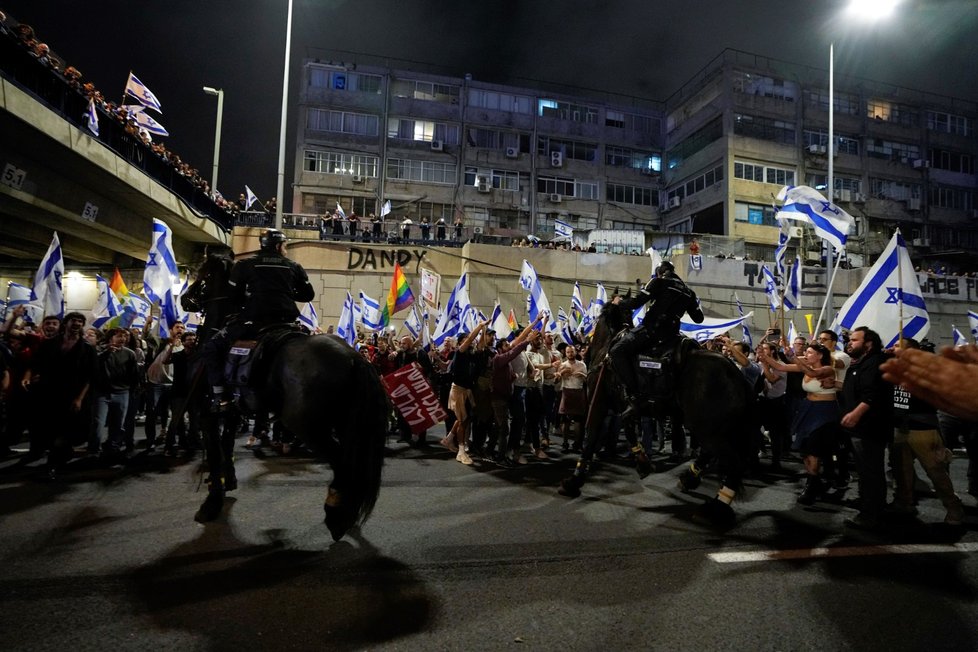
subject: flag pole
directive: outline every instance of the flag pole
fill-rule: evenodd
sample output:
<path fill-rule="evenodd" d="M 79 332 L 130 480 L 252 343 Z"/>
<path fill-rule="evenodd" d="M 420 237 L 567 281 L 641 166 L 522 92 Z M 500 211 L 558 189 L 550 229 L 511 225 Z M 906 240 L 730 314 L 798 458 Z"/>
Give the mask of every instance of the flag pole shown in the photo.
<path fill-rule="evenodd" d="M 897 258 L 898 294 L 898 303 L 899 323 L 898 340 L 900 348 L 903 348 L 904 344 L 903 342 L 904 338 L 903 334 L 904 330 L 904 316 L 903 309 L 904 305 L 902 297 L 903 293 L 902 266 L 902 253 L 900 243 L 902 239 L 902 235 L 899 228 L 896 229 L 897 241 L 897 245 L 895 251 Z"/>
<path fill-rule="evenodd" d="M 819 332 L 820 330 L 822 319 L 825 314 L 827 305 L 832 296 L 832 290 L 837 272 L 842 259 L 841 253 L 836 259 L 834 268 L 830 277 L 826 292 L 826 296 L 817 321 L 816 322 L 815 332 Z M 830 249 L 832 246 L 830 243 L 829 245 Z"/>

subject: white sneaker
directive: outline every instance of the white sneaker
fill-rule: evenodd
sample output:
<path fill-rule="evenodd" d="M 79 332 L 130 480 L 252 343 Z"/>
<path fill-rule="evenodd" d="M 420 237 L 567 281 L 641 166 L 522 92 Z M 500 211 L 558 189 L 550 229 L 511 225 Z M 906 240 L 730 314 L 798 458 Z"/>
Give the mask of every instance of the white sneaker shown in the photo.
<path fill-rule="evenodd" d="M 461 463 L 467 465 L 472 465 L 473 461 L 471 457 L 463 450 L 459 450 L 456 456 L 456 460 Z"/>

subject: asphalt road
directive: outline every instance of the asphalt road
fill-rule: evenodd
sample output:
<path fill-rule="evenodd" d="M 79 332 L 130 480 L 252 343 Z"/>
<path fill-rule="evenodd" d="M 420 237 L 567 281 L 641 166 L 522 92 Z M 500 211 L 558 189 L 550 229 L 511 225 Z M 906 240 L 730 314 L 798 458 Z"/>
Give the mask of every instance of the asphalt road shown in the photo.
<path fill-rule="evenodd" d="M 922 498 L 919 521 L 880 536 L 846 531 L 841 521 L 855 512 L 839 505 L 796 506 L 797 479 L 790 473 L 750 479 L 746 499 L 736 503 L 739 525 L 722 534 L 692 521 L 694 508 L 717 488 L 709 479 L 696 494 L 681 494 L 675 487 L 679 468 L 662 462 L 663 470 L 641 481 L 625 462 L 600 464 L 582 497 L 571 501 L 556 494 L 557 481 L 572 468 L 573 457 L 554 454 L 552 460 L 505 470 L 486 465 L 464 467 L 440 449 L 415 450 L 392 442 L 377 510 L 361 531 L 334 544 L 320 518 L 329 469 L 312 459 L 270 454 L 262 460 L 239 447 L 239 485 L 219 521 L 202 527 L 191 519 L 203 496 L 197 462 L 154 456 L 136 458 L 126 468 L 86 468 L 83 460 L 61 483 L 42 483 L 31 470 L 0 463 L 0 650 L 602 650 L 978 650 L 978 514 L 973 497 L 964 495 L 968 518 L 961 531 L 932 525 L 944 517 L 937 498 Z M 773 559 L 730 560 L 714 553 L 773 551 Z M 951 472 L 963 490 L 966 460 L 955 459 Z"/>

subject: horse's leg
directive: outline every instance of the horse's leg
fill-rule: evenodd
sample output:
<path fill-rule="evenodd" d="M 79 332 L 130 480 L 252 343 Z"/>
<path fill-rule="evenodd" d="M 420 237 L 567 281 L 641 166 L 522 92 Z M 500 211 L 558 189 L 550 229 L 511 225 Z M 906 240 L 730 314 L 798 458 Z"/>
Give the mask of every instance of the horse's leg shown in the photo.
<path fill-rule="evenodd" d="M 583 448 L 572 475 L 562 480 L 558 492 L 561 495 L 574 498 L 579 497 L 587 475 L 589 473 L 592 460 L 601 440 L 602 428 L 607 412 L 607 405 L 605 399 L 601 397 L 595 397 L 592 401 L 588 416 L 583 427 L 585 436 Z"/>
<path fill-rule="evenodd" d="M 225 491 L 232 491 L 236 490 L 238 485 L 234 463 L 234 451 L 235 439 L 242 417 L 242 416 L 237 410 L 233 410 L 225 416 L 225 421 L 221 436 L 221 449 L 222 463 L 224 487 Z"/>
<path fill-rule="evenodd" d="M 645 478 L 652 472 L 652 466 L 650 460 L 643 445 L 637 435 L 637 429 L 640 425 L 640 415 L 634 414 L 626 418 L 624 425 L 626 440 L 635 459 L 636 470 L 640 478 Z"/>
<path fill-rule="evenodd" d="M 712 460 L 713 456 L 706 452 L 701 451 L 697 458 L 679 475 L 679 486 L 682 491 L 686 492 L 694 490 L 701 484 L 702 478 L 702 474 Z"/>
<path fill-rule="evenodd" d="M 219 416 L 206 411 L 201 416 L 201 429 L 204 439 L 208 470 L 208 494 L 195 515 L 195 520 L 202 523 L 215 520 L 219 515 L 223 506 L 225 489 L 222 480 L 223 472 L 223 454 L 220 435 L 221 421 Z"/>

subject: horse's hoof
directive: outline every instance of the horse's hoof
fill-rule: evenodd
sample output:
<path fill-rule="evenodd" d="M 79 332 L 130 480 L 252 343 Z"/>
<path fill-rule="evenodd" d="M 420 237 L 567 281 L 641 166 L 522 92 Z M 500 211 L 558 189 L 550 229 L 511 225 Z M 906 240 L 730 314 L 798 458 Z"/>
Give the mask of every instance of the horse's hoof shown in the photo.
<path fill-rule="evenodd" d="M 560 486 L 558 490 L 558 494 L 566 497 L 573 498 L 580 497 L 581 493 L 580 489 L 583 484 L 583 480 L 576 476 L 572 476 L 561 481 Z"/>
<path fill-rule="evenodd" d="M 736 523 L 736 514 L 730 505 L 714 498 L 707 501 L 698 509 L 694 515 L 694 520 L 705 524 L 720 530 L 727 530 L 733 527 Z"/>
<path fill-rule="evenodd" d="M 225 491 L 235 491 L 238 487 L 238 483 L 235 472 L 233 470 L 228 473 L 224 480 L 224 487 Z"/>
<path fill-rule="evenodd" d="M 211 491 L 194 516 L 194 520 L 199 523 L 211 522 L 217 519 L 222 510 L 224 498 L 223 492 L 215 491 Z"/>
<path fill-rule="evenodd" d="M 324 509 L 325 513 L 324 522 L 329 530 L 334 541 L 339 541 L 356 522 L 356 515 L 341 507 L 335 507 L 325 504 Z"/>
<path fill-rule="evenodd" d="M 701 483 L 701 479 L 700 475 L 695 474 L 688 468 L 680 474 L 678 481 L 678 485 L 681 490 L 685 492 L 695 490 Z"/>
<path fill-rule="evenodd" d="M 649 458 L 643 451 L 636 457 L 636 470 L 640 478 L 643 479 L 652 473 L 653 467 Z"/>

